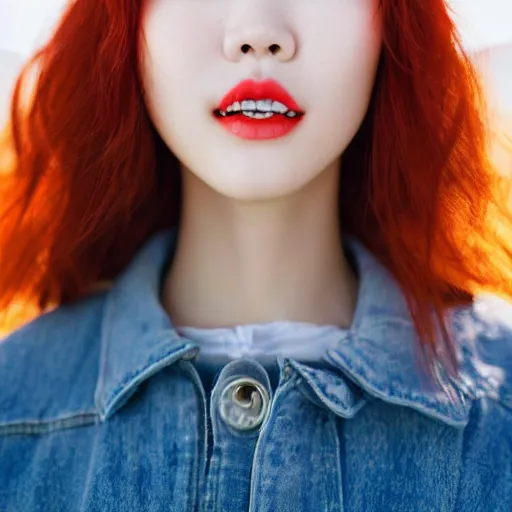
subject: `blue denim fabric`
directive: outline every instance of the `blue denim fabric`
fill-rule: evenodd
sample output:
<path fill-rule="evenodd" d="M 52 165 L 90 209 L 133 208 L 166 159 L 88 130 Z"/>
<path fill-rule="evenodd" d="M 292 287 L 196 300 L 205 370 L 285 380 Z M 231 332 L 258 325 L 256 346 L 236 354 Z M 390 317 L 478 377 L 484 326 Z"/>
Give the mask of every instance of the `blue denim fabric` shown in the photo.
<path fill-rule="evenodd" d="M 280 359 L 278 384 L 272 387 L 266 369 L 253 360 L 236 360 L 223 367 L 210 394 L 205 390 L 194 362 L 198 350 L 194 343 L 178 335 L 159 302 L 159 285 L 177 237 L 173 232 L 164 232 L 148 242 L 111 289 L 48 313 L 8 337 L 0 345 L 0 511 L 139 511 L 312 512 L 461 511 L 510 512 L 512 504 L 512 307 L 490 297 L 473 306 L 449 311 L 448 318 L 456 337 L 462 371 L 458 379 L 438 368 L 437 382 L 424 380 L 415 362 L 416 335 L 401 292 L 389 274 L 366 249 L 355 240 L 346 240 L 347 248 L 354 257 L 361 282 L 357 309 L 352 329 L 341 333 L 338 347 L 325 354 L 322 368 L 287 359 Z M 239 378 L 259 384 L 260 395 L 251 394 L 250 407 L 244 394 L 236 404 L 225 392 Z M 235 424 L 233 413 L 244 415 L 245 411 L 265 411 L 258 427 L 244 430 Z"/>

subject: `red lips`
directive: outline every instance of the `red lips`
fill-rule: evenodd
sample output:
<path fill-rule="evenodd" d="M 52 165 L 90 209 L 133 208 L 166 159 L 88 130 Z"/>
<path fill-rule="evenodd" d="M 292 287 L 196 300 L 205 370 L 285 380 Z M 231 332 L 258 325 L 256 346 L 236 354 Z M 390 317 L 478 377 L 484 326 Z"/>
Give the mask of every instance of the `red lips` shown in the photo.
<path fill-rule="evenodd" d="M 251 80 L 245 80 L 241 82 L 228 92 L 222 100 L 217 108 L 219 110 L 225 111 L 227 107 L 237 101 L 241 101 L 251 99 L 256 101 L 260 100 L 269 99 L 283 103 L 290 110 L 297 112 L 302 112 L 294 98 L 280 84 L 273 80 L 267 79 L 267 80 L 258 82 Z"/>
<path fill-rule="evenodd" d="M 228 92 L 219 104 L 214 113 L 216 120 L 227 130 L 232 134 L 242 139 L 256 140 L 273 139 L 287 135 L 300 123 L 304 116 L 304 112 L 290 94 L 279 84 L 275 80 L 268 79 L 264 81 L 244 80 Z M 241 112 L 226 114 L 227 108 L 235 102 L 240 103 L 245 100 L 270 100 L 279 102 L 287 107 L 290 115 L 276 113 L 271 117 L 264 119 L 251 118 Z"/>

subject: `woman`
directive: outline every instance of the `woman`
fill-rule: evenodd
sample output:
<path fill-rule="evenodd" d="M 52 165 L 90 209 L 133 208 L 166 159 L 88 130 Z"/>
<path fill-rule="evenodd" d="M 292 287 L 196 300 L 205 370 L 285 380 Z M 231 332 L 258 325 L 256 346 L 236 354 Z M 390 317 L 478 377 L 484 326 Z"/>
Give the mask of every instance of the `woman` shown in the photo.
<path fill-rule="evenodd" d="M 239 1 L 229 0 L 77 0 L 69 6 L 50 41 L 34 59 L 35 78 L 28 90 L 26 72 L 18 82 L 3 156 L 0 288 L 5 321 L 20 304 L 34 304 L 38 317 L 11 333 L 0 345 L 0 510 L 347 511 L 508 511 L 512 500 L 512 318 L 510 219 L 497 176 L 489 162 L 482 100 L 475 76 L 442 0 Z"/>

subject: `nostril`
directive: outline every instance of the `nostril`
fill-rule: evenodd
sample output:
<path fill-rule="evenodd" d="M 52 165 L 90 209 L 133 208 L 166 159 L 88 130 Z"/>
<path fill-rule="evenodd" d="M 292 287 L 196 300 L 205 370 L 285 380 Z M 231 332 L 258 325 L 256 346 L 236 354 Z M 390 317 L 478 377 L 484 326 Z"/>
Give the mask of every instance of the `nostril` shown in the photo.
<path fill-rule="evenodd" d="M 281 47 L 277 44 L 273 44 L 268 47 L 269 52 L 274 55 L 280 51 Z M 246 54 L 252 51 L 252 46 L 248 44 L 244 44 L 241 46 L 241 50 L 243 54 Z"/>

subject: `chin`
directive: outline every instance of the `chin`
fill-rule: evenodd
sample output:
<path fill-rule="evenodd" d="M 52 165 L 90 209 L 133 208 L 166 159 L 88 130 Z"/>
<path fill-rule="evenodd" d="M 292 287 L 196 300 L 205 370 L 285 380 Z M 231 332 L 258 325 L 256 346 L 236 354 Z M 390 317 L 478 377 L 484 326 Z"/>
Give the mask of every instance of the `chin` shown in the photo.
<path fill-rule="evenodd" d="M 231 182 L 223 184 L 211 184 L 212 188 L 222 195 L 235 200 L 246 201 L 262 201 L 273 200 L 290 196 L 302 189 L 307 185 L 302 183 L 278 182 L 255 183 L 254 181 L 250 183 L 235 183 Z"/>
<path fill-rule="evenodd" d="M 258 188 L 253 187 L 249 188 L 239 188 L 217 189 L 217 192 L 228 198 L 239 201 L 265 201 L 277 199 L 290 195 L 290 192 L 283 188 L 278 189 L 267 187 Z"/>

